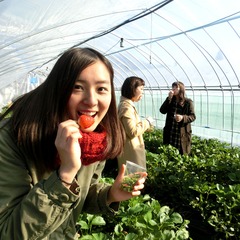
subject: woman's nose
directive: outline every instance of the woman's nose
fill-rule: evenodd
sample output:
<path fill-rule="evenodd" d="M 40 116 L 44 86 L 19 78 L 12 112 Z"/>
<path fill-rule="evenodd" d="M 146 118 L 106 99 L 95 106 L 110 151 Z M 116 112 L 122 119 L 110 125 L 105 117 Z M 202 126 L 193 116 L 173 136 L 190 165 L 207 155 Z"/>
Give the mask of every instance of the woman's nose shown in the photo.
<path fill-rule="evenodd" d="M 90 91 L 86 92 L 86 93 L 84 97 L 84 104 L 91 106 L 95 106 L 97 103 L 97 94 L 93 91 Z"/>

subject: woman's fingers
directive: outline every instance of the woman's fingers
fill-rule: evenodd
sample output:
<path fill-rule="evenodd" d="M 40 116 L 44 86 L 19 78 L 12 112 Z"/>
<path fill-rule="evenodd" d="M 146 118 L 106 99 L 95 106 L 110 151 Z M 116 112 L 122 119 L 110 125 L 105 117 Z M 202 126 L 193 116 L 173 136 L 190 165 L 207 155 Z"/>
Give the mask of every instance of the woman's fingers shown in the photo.
<path fill-rule="evenodd" d="M 80 168 L 80 163 L 81 151 L 80 146 L 78 140 L 81 136 L 79 129 L 79 125 L 74 121 L 72 120 L 68 120 L 59 124 L 58 130 L 56 138 L 55 143 L 61 162 L 62 167 L 70 168 L 74 168 L 75 169 Z"/>

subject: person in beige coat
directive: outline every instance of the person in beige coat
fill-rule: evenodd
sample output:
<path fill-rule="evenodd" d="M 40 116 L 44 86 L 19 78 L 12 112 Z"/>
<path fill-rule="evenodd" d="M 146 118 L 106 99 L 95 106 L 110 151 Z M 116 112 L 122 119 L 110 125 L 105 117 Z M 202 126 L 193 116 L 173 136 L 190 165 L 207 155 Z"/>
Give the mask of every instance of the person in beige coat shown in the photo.
<path fill-rule="evenodd" d="M 149 129 L 150 129 L 153 123 L 153 119 L 151 117 L 141 120 L 137 111 L 136 107 L 134 106 L 134 102 L 140 101 L 143 95 L 144 86 L 145 84 L 144 80 L 138 77 L 133 76 L 127 78 L 124 82 L 121 89 L 121 95 L 120 102 L 118 108 L 118 112 L 120 120 L 125 130 L 126 136 L 123 153 L 118 157 L 118 168 L 121 169 L 122 164 L 126 164 L 126 161 L 130 161 L 135 163 L 145 168 L 146 168 L 146 158 L 145 147 L 143 137 L 143 133 Z"/>

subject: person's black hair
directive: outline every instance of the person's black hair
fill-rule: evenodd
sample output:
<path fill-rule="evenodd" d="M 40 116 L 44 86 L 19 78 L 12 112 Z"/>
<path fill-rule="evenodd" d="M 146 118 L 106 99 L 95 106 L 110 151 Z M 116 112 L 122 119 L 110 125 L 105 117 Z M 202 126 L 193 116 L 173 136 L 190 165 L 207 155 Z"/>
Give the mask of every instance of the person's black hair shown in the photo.
<path fill-rule="evenodd" d="M 145 85 L 145 81 L 144 80 L 140 78 L 135 76 L 131 76 L 131 77 L 126 78 L 121 88 L 121 95 L 126 98 L 131 99 L 135 96 L 136 92 L 136 88 L 140 86 L 144 86 Z"/>

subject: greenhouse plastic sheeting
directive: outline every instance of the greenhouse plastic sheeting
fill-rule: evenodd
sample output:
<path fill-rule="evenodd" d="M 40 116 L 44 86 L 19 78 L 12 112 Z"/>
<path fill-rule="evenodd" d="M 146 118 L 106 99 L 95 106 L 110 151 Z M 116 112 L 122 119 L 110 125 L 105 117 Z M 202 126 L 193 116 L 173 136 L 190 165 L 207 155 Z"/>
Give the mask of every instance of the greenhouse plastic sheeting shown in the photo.
<path fill-rule="evenodd" d="M 105 54 L 113 64 L 115 73 L 115 86 L 117 97 L 121 96 L 119 90 L 125 78 L 132 75 L 136 75 L 143 78 L 146 83 L 144 98 L 137 105 L 139 113 L 144 117 L 150 115 L 156 119 L 156 127 L 162 128 L 166 117 L 159 113 L 159 107 L 166 97 L 173 81 L 180 80 L 185 84 L 188 97 L 192 98 L 194 102 L 197 118 L 193 124 L 193 134 L 208 137 L 214 137 L 236 144 L 240 144 L 240 66 L 240 2 L 236 0 L 186 0 L 164 1 L 120 0 L 116 1 L 106 0 L 95 1 L 71 0 L 66 1 L 58 0 L 26 0 L 22 1 L 14 0 L 0 0 L 0 54 L 1 58 L 0 67 L 0 107 L 4 106 L 20 95 L 33 89 L 43 82 L 60 54 L 70 47 L 91 47 Z"/>

